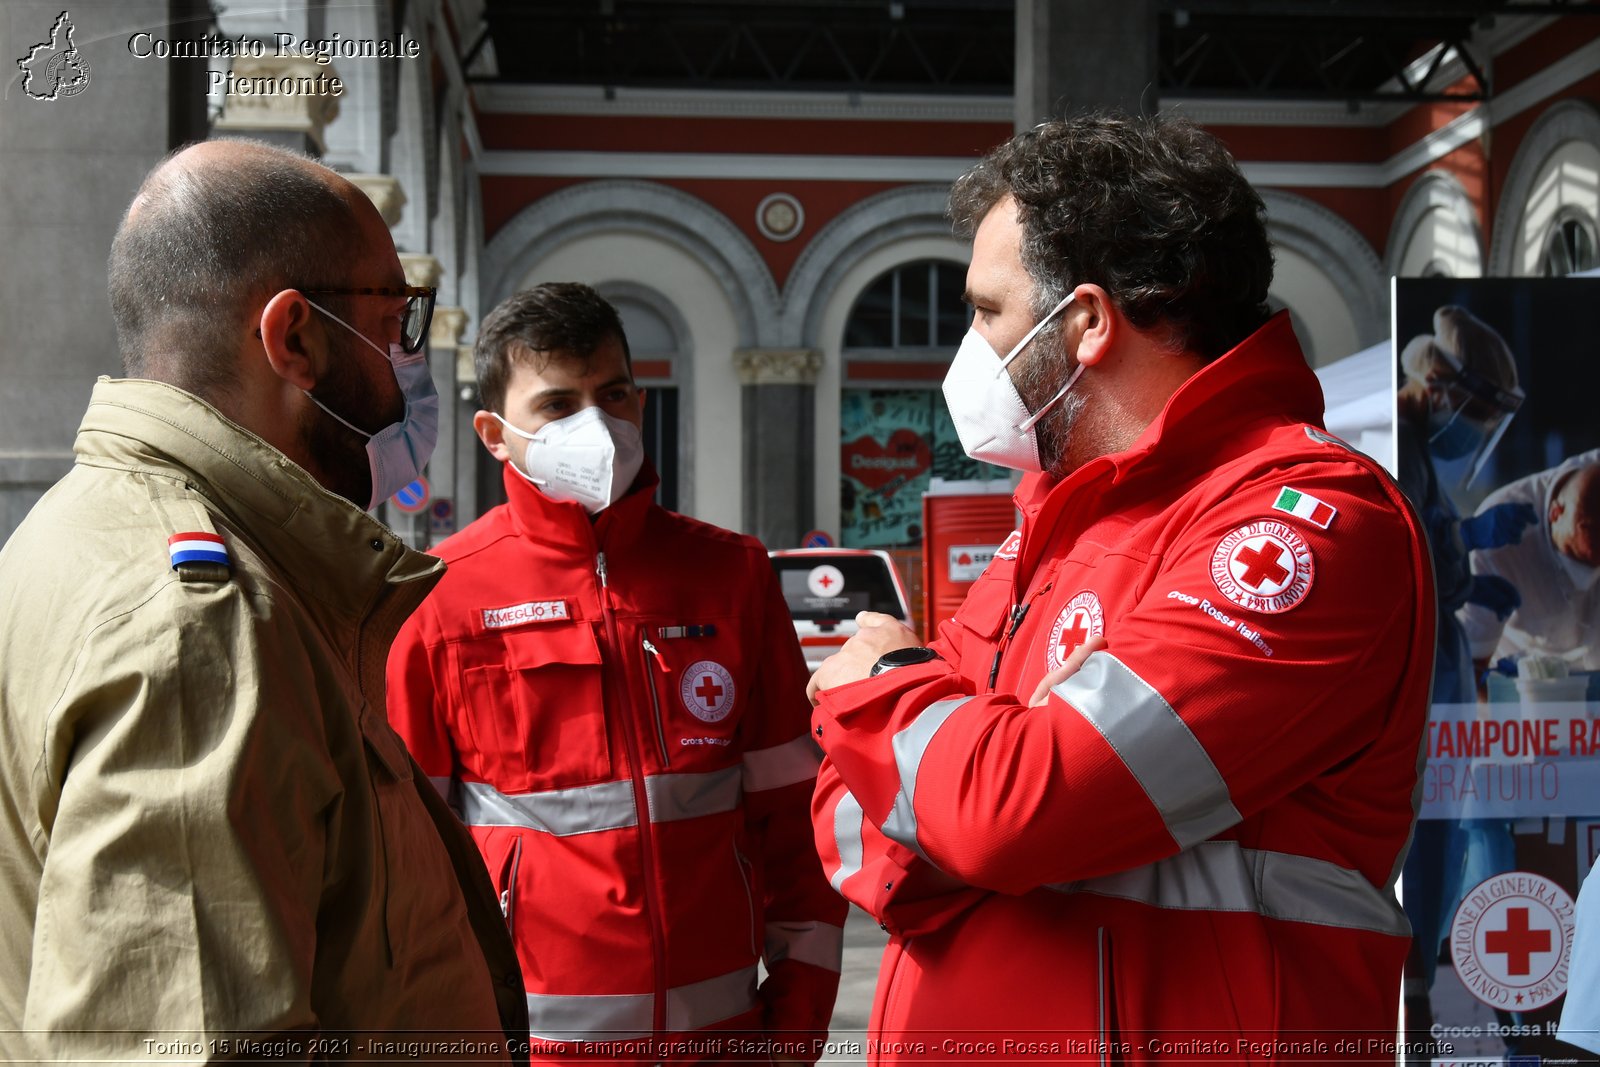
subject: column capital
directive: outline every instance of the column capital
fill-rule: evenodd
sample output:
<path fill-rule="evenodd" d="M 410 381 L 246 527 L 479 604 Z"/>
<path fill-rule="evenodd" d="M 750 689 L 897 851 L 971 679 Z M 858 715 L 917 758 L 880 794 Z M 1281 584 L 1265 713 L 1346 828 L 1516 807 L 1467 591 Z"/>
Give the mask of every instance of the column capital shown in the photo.
<path fill-rule="evenodd" d="M 464 308 L 443 305 L 435 307 L 430 328 L 429 345 L 441 351 L 458 346 L 469 316 Z"/>
<path fill-rule="evenodd" d="M 408 199 L 400 180 L 388 174 L 351 174 L 343 175 L 359 188 L 373 202 L 385 224 L 391 228 L 398 224 L 402 216 L 402 210 Z"/>
<path fill-rule="evenodd" d="M 819 350 L 807 348 L 744 348 L 734 350 L 733 359 L 741 385 L 765 385 L 772 384 L 805 385 L 815 384 L 822 362 L 822 354 Z"/>
<path fill-rule="evenodd" d="M 417 286 L 437 286 L 442 276 L 442 265 L 436 257 L 425 253 L 398 253 L 408 285 Z"/>
<path fill-rule="evenodd" d="M 238 133 L 284 132 L 305 135 L 320 151 L 325 151 L 324 128 L 339 115 L 338 94 L 344 90 L 332 67 L 299 56 L 236 57 L 226 82 L 222 113 L 213 126 L 218 131 Z"/>
<path fill-rule="evenodd" d="M 474 345 L 458 345 L 455 350 L 455 358 L 456 380 L 459 387 L 476 386 L 477 378 L 474 357 Z"/>

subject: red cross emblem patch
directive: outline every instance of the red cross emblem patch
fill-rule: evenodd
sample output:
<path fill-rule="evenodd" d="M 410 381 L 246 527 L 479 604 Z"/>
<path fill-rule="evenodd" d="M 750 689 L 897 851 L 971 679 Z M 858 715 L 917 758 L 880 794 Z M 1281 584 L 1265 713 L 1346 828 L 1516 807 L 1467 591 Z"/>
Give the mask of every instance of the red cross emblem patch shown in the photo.
<path fill-rule="evenodd" d="M 721 722 L 731 711 L 736 693 L 734 678 L 729 670 L 715 661 L 703 660 L 694 663 L 684 671 L 680 694 L 685 706 L 697 718 L 706 723 Z"/>
<path fill-rule="evenodd" d="M 1566 993 L 1574 927 L 1574 902 L 1561 886 L 1540 874 L 1526 871 L 1512 871 L 1490 877 L 1466 893 L 1452 920 L 1450 941 L 1453 961 L 1470 994 L 1490 1006 L 1512 1011 L 1533 1011 L 1554 1001 Z"/>
<path fill-rule="evenodd" d="M 1296 530 L 1277 520 L 1264 519 L 1236 528 L 1220 540 L 1212 556 L 1210 574 L 1217 589 L 1227 600 L 1246 609 L 1267 614 L 1283 613 L 1298 604 L 1308 593 L 1314 579 L 1314 563 L 1310 547 Z"/>
<path fill-rule="evenodd" d="M 1084 590 L 1074 595 L 1062 610 L 1050 632 L 1046 653 L 1048 670 L 1054 670 L 1062 666 L 1073 651 L 1090 638 L 1104 635 L 1104 615 L 1101 603 L 1094 591 Z"/>

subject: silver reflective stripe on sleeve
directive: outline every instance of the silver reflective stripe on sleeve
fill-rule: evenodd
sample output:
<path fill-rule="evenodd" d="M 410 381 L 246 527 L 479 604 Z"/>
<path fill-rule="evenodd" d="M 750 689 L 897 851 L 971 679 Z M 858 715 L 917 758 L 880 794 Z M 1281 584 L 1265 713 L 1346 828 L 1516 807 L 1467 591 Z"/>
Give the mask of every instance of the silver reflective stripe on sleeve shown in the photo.
<path fill-rule="evenodd" d="M 469 825 L 519 827 L 559 836 L 565 836 L 637 826 L 637 816 L 632 785 L 628 780 L 525 794 L 504 794 L 486 783 L 458 782 L 461 819 Z M 736 810 L 742 797 L 742 768 L 738 765 L 719 771 L 697 774 L 671 774 L 646 777 L 645 787 L 652 823 L 689 819 Z"/>
<path fill-rule="evenodd" d="M 895 735 L 891 743 L 899 776 L 900 788 L 890 813 L 882 827 L 884 835 L 911 849 L 924 860 L 929 860 L 917 840 L 917 827 L 914 803 L 916 780 L 925 751 L 936 733 L 956 710 L 974 697 L 963 697 L 938 701 L 930 705 L 910 724 Z"/>
<path fill-rule="evenodd" d="M 450 776 L 429 776 L 429 781 L 433 786 L 438 794 L 447 801 L 450 800 L 450 794 L 452 779 Z"/>
<path fill-rule="evenodd" d="M 835 841 L 841 862 L 840 868 L 830 877 L 830 883 L 836 891 L 841 893 L 844 882 L 862 869 L 863 855 L 863 810 L 852 794 L 845 792 L 836 805 L 833 824 Z"/>
<path fill-rule="evenodd" d="M 689 819 L 737 810 L 742 798 L 742 768 L 736 765 L 719 771 L 700 773 L 666 774 L 646 777 L 645 784 L 651 823 L 659 823 Z"/>
<path fill-rule="evenodd" d="M 842 927 L 815 921 L 776 921 L 767 923 L 764 930 L 764 956 L 768 967 L 787 959 L 807 963 L 836 973 L 841 970 L 843 931 Z"/>
<path fill-rule="evenodd" d="M 1267 918 L 1370 931 L 1400 937 L 1410 937 L 1411 929 L 1392 892 L 1375 886 L 1359 872 L 1328 861 L 1286 853 L 1247 849 L 1232 841 L 1209 841 L 1156 863 L 1112 875 L 1048 888 L 1067 893 L 1090 893 L 1136 901 L 1160 908 L 1255 913 Z"/>
<path fill-rule="evenodd" d="M 1052 688 L 1052 693 L 1067 703 L 1100 732 L 1128 769 L 1162 817 L 1168 831 L 1181 849 L 1206 840 L 1241 821 L 1221 774 L 1187 724 L 1157 690 L 1108 652 L 1092 653 L 1077 673 Z"/>
<path fill-rule="evenodd" d="M 753 792 L 774 789 L 815 778 L 820 762 L 818 751 L 809 734 L 803 734 L 789 742 L 768 748 L 745 753 L 743 757 L 746 792 Z"/>
<path fill-rule="evenodd" d="M 532 1037 L 551 1041 L 616 1040 L 645 1037 L 652 1033 L 654 998 L 651 994 L 623 995 L 570 995 L 532 994 L 526 995 Z M 753 967 L 667 990 L 666 1026 L 669 1031 L 696 1031 L 750 1011 L 756 1008 L 757 969 Z"/>

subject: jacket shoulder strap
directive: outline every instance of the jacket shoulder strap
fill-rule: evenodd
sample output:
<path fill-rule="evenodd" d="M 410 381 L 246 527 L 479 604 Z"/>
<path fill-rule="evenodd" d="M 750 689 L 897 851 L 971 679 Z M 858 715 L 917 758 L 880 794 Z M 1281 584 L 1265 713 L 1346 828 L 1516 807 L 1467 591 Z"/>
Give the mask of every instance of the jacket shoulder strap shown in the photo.
<path fill-rule="evenodd" d="M 207 507 L 191 486 L 162 479 L 152 479 L 148 481 L 151 502 L 167 534 L 168 564 L 184 582 L 219 582 L 231 580 L 232 564 L 226 541 L 219 532 Z"/>

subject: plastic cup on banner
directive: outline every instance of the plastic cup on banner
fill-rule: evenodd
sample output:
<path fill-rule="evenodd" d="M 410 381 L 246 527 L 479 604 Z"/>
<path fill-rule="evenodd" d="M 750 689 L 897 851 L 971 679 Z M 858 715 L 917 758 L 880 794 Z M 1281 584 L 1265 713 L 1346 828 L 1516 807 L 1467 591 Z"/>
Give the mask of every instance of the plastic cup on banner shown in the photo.
<path fill-rule="evenodd" d="M 1516 685 L 1522 703 L 1540 703 L 1565 702 L 1582 703 L 1585 699 L 1588 683 L 1587 677 L 1578 675 L 1561 678 L 1546 679 L 1530 678 L 1517 678 Z"/>
<path fill-rule="evenodd" d="M 1586 722 L 1585 698 L 1588 681 L 1586 677 L 1580 675 L 1561 677 L 1517 677 L 1515 685 L 1521 704 L 1521 716 L 1524 722 L 1552 720 L 1557 721 L 1555 752 L 1561 754 L 1567 751 L 1573 722 Z"/>

